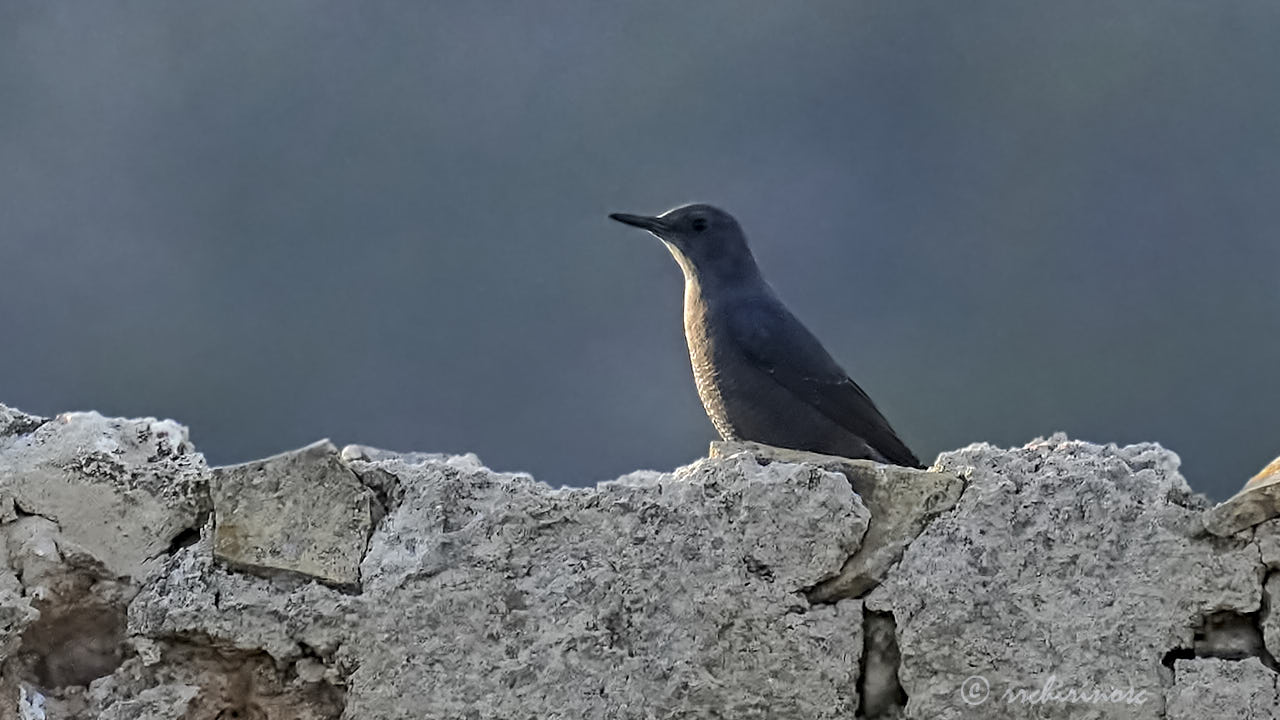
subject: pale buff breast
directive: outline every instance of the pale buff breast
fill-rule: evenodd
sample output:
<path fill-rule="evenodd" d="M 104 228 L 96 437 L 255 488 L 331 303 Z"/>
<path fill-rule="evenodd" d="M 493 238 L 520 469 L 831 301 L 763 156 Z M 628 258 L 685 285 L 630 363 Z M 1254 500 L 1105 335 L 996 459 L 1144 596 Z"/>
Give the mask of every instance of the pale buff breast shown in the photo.
<path fill-rule="evenodd" d="M 729 419 L 730 413 L 726 403 L 722 385 L 723 379 L 717 369 L 724 363 L 717 363 L 715 356 L 716 349 L 711 341 L 694 342 L 692 338 L 707 338 L 711 335 L 706 332 L 707 315 L 705 307 L 695 293 L 686 291 L 684 320 L 685 331 L 696 388 L 705 410 L 720 436 L 727 440 L 739 439 L 738 433 Z"/>

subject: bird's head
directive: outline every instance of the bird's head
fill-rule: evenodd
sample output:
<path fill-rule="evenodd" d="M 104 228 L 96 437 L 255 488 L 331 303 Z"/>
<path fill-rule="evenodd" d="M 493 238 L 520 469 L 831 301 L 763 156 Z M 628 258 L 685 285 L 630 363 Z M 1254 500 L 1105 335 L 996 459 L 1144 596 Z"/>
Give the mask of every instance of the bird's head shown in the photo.
<path fill-rule="evenodd" d="M 744 276 L 753 276 L 758 272 L 744 235 L 736 220 L 728 213 L 711 205 L 691 204 L 675 208 L 655 217 L 616 213 L 608 216 L 616 221 L 644 229 L 662 240 L 687 274 L 703 280 L 717 279 L 728 280 Z"/>

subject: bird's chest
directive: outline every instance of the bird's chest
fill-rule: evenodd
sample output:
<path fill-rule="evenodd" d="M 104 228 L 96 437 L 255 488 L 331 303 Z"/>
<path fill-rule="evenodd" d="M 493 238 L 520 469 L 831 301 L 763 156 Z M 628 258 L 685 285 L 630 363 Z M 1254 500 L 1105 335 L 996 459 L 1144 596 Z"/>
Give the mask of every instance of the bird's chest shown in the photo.
<path fill-rule="evenodd" d="M 738 439 L 739 433 L 733 418 L 739 413 L 735 410 L 732 365 L 737 360 L 732 354 L 731 344 L 720 328 L 715 327 L 707 312 L 695 303 L 691 308 L 687 302 L 685 316 L 685 331 L 693 374 L 697 390 L 706 412 L 721 436 L 726 439 Z"/>

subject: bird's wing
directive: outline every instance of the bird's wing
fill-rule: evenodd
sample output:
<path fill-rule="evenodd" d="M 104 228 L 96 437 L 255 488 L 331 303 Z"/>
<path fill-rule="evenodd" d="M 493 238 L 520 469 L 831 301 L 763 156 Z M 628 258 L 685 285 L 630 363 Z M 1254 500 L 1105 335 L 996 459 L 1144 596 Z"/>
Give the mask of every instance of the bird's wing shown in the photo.
<path fill-rule="evenodd" d="M 863 440 L 892 463 L 910 467 L 921 467 L 919 460 L 899 438 L 867 394 L 842 370 L 812 334 L 780 302 L 754 301 L 741 304 L 729 313 L 728 321 L 731 337 L 745 355 L 789 392 Z"/>

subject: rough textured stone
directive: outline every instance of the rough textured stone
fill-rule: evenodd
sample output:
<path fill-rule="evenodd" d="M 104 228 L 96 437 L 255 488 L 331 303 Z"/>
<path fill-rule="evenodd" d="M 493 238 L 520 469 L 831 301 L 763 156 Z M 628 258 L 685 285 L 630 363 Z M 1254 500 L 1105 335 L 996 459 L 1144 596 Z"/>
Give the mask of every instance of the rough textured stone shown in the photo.
<path fill-rule="evenodd" d="M 114 702 L 99 715 L 100 720 L 183 720 L 188 717 L 192 702 L 199 693 L 199 687 L 190 685 L 170 685 L 166 684 L 143 690 L 135 697 Z"/>
<path fill-rule="evenodd" d="M 11 432 L 0 437 L 0 497 L 8 497 L 22 513 L 42 516 L 59 524 L 66 540 L 94 550 L 93 556 L 117 576 L 140 577 L 146 573 L 149 562 L 164 552 L 175 537 L 197 523 L 198 516 L 208 508 L 204 486 L 207 470 L 202 456 L 193 450 L 184 427 L 172 421 L 147 418 L 136 420 L 105 418 L 96 413 L 67 413 L 45 423 L 5 408 L 0 423 Z"/>
<path fill-rule="evenodd" d="M 16 693 L 16 717 L 20 720 L 47 720 L 48 716 L 45 710 L 45 696 L 34 688 L 24 683 L 19 686 Z"/>
<path fill-rule="evenodd" d="M 163 657 L 150 665 L 135 659 L 127 663 L 115 674 L 94 683 L 85 691 L 70 692 L 48 703 L 51 717 L 82 717 L 100 720 L 336 720 L 342 713 L 341 691 L 335 686 L 304 682 L 277 668 L 270 659 L 263 655 L 230 653 L 192 646 L 172 645 L 166 649 Z"/>
<path fill-rule="evenodd" d="M 281 662 L 292 662 L 312 653 L 332 655 L 358 620 L 352 605 L 353 597 L 318 583 L 290 577 L 266 578 L 240 573 L 216 563 L 212 558 L 211 542 L 204 540 L 175 554 L 164 569 L 148 581 L 129 607 L 128 626 L 129 635 L 154 638 L 209 638 L 216 646 L 247 652 L 262 652 Z"/>
<path fill-rule="evenodd" d="M 152 421 L 35 418 L 0 406 L 0 467 L 34 467 L 39 477 L 13 505 L 0 501 L 0 716 L 51 719 L 326 720 L 365 718 L 940 718 L 977 717 L 1100 718 L 1274 717 L 1277 680 L 1273 656 L 1280 630 L 1262 590 L 1266 568 L 1280 569 L 1280 518 L 1224 539 L 1202 532 L 1203 499 L 1191 494 L 1176 471 L 1177 457 L 1157 446 L 1105 447 L 1055 438 L 1008 451 L 981 445 L 941 456 L 942 473 L 903 475 L 897 485 L 874 465 L 744 447 L 669 473 L 640 471 L 595 488 L 554 490 L 526 476 L 490 472 L 473 456 L 402 454 L 360 446 L 293 453 L 298 470 L 276 468 L 277 513 L 305 515 L 254 521 L 284 531 L 243 535 L 256 552 L 278 558 L 292 522 L 322 541 L 326 503 L 370 516 L 368 537 L 339 522 L 334 537 L 358 538 L 359 581 L 334 588 L 334 575 L 308 575 L 316 566 L 223 562 L 216 557 L 212 509 L 228 512 L 264 488 L 241 476 L 245 494 L 206 496 L 203 464 L 134 453 L 123 440 Z M 118 539 L 69 526 L 88 510 L 30 513 L 31 497 L 126 508 L 141 488 L 141 499 L 196 522 L 181 537 L 152 513 L 132 508 L 117 521 L 142 523 Z M 813 590 L 861 557 L 867 583 L 884 580 L 864 598 L 813 605 Z M 36 464 L 30 458 L 81 458 L 115 442 L 123 468 L 102 472 L 103 461 Z M 1063 700 L 1068 692 L 1144 693 L 1139 705 Z M 321 497 L 308 479 L 318 464 L 336 491 Z M 947 493 L 959 476 L 967 483 L 956 506 L 939 512 Z M 80 495 L 42 493 L 43 484 L 100 488 Z M 1265 578 L 1268 596 L 1280 596 L 1277 574 Z M 0 498 L 13 496 L 9 476 L 0 474 Z"/>
<path fill-rule="evenodd" d="M 1280 573 L 1273 572 L 1266 577 L 1264 589 L 1268 602 L 1268 606 L 1261 618 L 1261 626 L 1264 644 L 1273 657 L 1280 657 Z"/>
<path fill-rule="evenodd" d="M 1280 458 L 1277 458 L 1247 482 L 1244 488 L 1234 496 L 1205 512 L 1203 518 L 1206 529 L 1219 536 L 1227 536 L 1256 525 L 1280 515 Z"/>
<path fill-rule="evenodd" d="M 1261 629 L 1265 645 L 1272 656 L 1280 657 L 1280 571 L 1280 532 L 1280 519 L 1272 519 L 1258 525 L 1254 531 L 1254 538 L 1259 550 L 1261 560 L 1268 572 L 1264 584 L 1264 593 L 1267 600 L 1260 618 Z"/>
<path fill-rule="evenodd" d="M 121 651 L 124 625 L 124 607 L 135 591 L 132 585 L 111 575 L 86 551 L 66 540 L 55 523 L 40 516 L 26 516 L 0 528 L 9 548 L 9 566 L 21 579 L 21 592 L 27 608 L 18 645 L 12 646 L 9 654 L 9 671 L 35 680 L 45 687 L 83 684 L 113 671 L 123 659 Z"/>
<path fill-rule="evenodd" d="M 1212 659 L 1179 660 L 1175 664 L 1175 684 L 1167 693 L 1167 720 L 1205 720 L 1209 718 L 1230 718 L 1234 720 L 1272 720 L 1280 716 L 1280 691 L 1277 687 L 1277 673 L 1266 667 L 1256 657 L 1239 661 Z"/>
<path fill-rule="evenodd" d="M 49 419 L 25 413 L 17 409 L 0 405 L 0 438 L 7 436 L 16 436 L 30 433 L 49 421 Z"/>
<path fill-rule="evenodd" d="M 1280 519 L 1273 519 L 1260 524 L 1255 528 L 1254 533 L 1255 540 L 1259 547 L 1262 562 L 1271 570 L 1280 569 Z"/>
<path fill-rule="evenodd" d="M 697 463 L 672 474 L 638 473 L 590 490 L 554 490 L 525 476 L 496 475 L 466 460 L 413 464 L 385 460 L 382 469 L 398 477 L 406 490 L 404 500 L 375 533 L 365 565 L 365 600 L 383 609 L 354 641 L 353 650 L 364 659 L 350 679 L 349 717 L 422 718 L 593 717 L 630 717 L 846 718 L 855 710 L 861 623 L 858 604 L 810 608 L 799 591 L 839 568 L 865 531 L 867 514 L 843 477 L 817 468 L 778 463 L 765 467 L 743 456 Z M 390 654 L 378 648 L 394 638 L 403 651 Z"/>
<path fill-rule="evenodd" d="M 964 488 L 963 481 L 953 473 L 921 470 L 775 447 L 752 442 L 717 442 L 711 444 L 710 457 L 724 457 L 744 453 L 766 462 L 776 461 L 807 464 L 843 474 L 871 513 L 870 525 L 857 551 L 849 557 L 836 577 L 825 579 L 808 593 L 813 602 L 833 602 L 840 599 L 861 597 L 878 584 L 891 566 L 899 560 L 905 547 L 921 532 L 931 518 L 955 505 Z"/>
<path fill-rule="evenodd" d="M 39 613 L 31 606 L 31 598 L 25 597 L 21 581 L 13 570 L 8 549 L 8 529 L 0 524 L 0 658 L 6 658 L 17 651 L 20 645 L 20 637 L 30 623 L 39 617 Z"/>
<path fill-rule="evenodd" d="M 940 457 L 939 465 L 967 477 L 968 486 L 957 507 L 937 518 L 912 544 L 886 580 L 868 599 L 868 606 L 895 614 L 902 657 L 899 677 L 908 695 L 907 718 L 961 718 L 967 709 L 959 690 L 970 676 L 982 676 L 997 699 L 1008 689 L 1039 689 L 1050 675 L 1066 688 L 1132 688 L 1160 697 L 1164 693 L 1162 660 L 1174 650 L 1194 651 L 1196 630 L 1215 612 L 1253 613 L 1259 610 L 1261 566 L 1257 548 L 1246 540 L 1200 537 L 1200 515 L 1208 501 L 1193 495 L 1177 471 L 1178 457 L 1156 445 L 1100 446 L 1053 437 L 1012 451 L 979 444 Z M 1077 705 L 1045 705 L 1036 709 L 1041 718 L 1117 717 L 1161 718 L 1161 702 L 1148 702 L 1111 715 Z M 983 717 L 1027 717 L 1027 708 L 993 701 L 983 707 Z"/>
<path fill-rule="evenodd" d="M 698 463 L 674 474 L 638 473 L 591 490 L 554 490 L 525 476 L 492 473 L 472 457 L 366 454 L 383 460 L 352 460 L 361 478 L 378 472 L 394 478 L 402 497 L 376 530 L 363 565 L 363 593 L 352 597 L 318 585 L 244 575 L 213 563 L 203 541 L 177 553 L 130 606 L 130 633 L 149 637 L 203 637 L 240 651 L 261 648 L 278 661 L 299 663 L 309 676 L 345 677 L 347 717 L 523 717 L 647 717 L 646 712 L 693 718 L 723 712 L 740 717 L 817 718 L 845 716 L 855 708 L 861 623 L 858 603 L 811 608 L 800 591 L 839 568 L 865 531 L 867 514 L 842 476 L 813 467 L 777 463 L 763 468 L 750 457 Z"/>
<path fill-rule="evenodd" d="M 267 573 L 290 572 L 350 588 L 360 585 L 359 566 L 372 528 L 374 495 L 342 460 L 336 447 L 327 440 L 296 450 L 257 461 L 214 469 L 211 489 L 214 507 L 214 555 L 238 568 Z"/>

